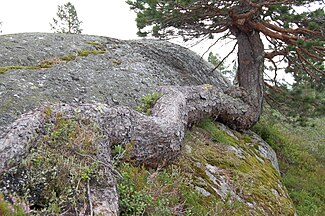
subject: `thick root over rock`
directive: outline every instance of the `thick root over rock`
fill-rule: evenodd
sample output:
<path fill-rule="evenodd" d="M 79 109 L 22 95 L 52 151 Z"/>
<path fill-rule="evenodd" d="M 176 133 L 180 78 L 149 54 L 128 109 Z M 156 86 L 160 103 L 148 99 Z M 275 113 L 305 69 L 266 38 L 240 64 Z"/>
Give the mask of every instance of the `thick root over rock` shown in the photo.
<path fill-rule="evenodd" d="M 220 89 L 211 85 L 202 85 L 200 86 L 174 87 L 164 87 L 160 89 L 161 97 L 156 103 L 152 109 L 152 116 L 147 116 L 124 106 L 118 106 L 110 107 L 104 104 L 65 105 L 55 105 L 45 108 L 40 108 L 32 112 L 25 114 L 19 119 L 14 122 L 6 131 L 0 134 L 0 169 L 6 169 L 10 164 L 18 162 L 28 154 L 29 149 L 33 147 L 33 138 L 38 134 L 42 133 L 42 129 L 50 110 L 51 115 L 55 115 L 59 113 L 67 118 L 78 118 L 84 120 L 90 120 L 96 122 L 106 138 L 104 143 L 101 141 L 99 148 L 101 152 L 97 159 L 111 166 L 110 154 L 110 150 L 113 145 L 118 144 L 124 146 L 128 145 L 128 151 L 129 159 L 136 165 L 142 165 L 155 168 L 163 166 L 176 159 L 180 152 L 185 131 L 187 127 L 204 118 L 212 116 L 233 128 L 238 129 L 247 129 L 257 122 L 260 111 L 250 103 L 245 93 L 237 97 L 233 95 L 233 90 L 226 93 Z M 113 185 L 105 190 L 96 190 L 96 203 L 93 207 L 95 212 L 101 212 L 104 205 L 106 209 L 113 208 L 109 210 L 113 215 L 118 212 L 116 185 Z M 114 178 L 113 169 L 108 178 Z M 107 200 L 114 201 L 109 205 Z M 115 178 L 111 180 L 115 183 Z"/>

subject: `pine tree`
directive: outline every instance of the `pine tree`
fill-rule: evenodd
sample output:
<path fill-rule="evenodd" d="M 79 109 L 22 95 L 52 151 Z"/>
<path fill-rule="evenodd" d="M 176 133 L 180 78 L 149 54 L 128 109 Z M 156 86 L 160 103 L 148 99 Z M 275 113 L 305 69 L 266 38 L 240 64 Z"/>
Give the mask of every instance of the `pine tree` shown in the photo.
<path fill-rule="evenodd" d="M 257 108 L 257 113 L 261 109 L 264 97 L 271 105 L 278 104 L 287 115 L 291 110 L 295 114 L 302 116 L 307 112 L 312 113 L 317 110 L 324 114 L 324 102 L 317 101 L 320 97 L 315 95 L 307 99 L 296 97 L 299 89 L 312 88 L 317 91 L 324 88 L 324 84 L 325 28 L 324 1 L 320 0 L 311 1 L 299 0 L 190 0 L 128 0 L 128 4 L 137 14 L 136 22 L 139 30 L 138 35 L 143 36 L 152 36 L 162 38 L 170 36 L 179 35 L 185 40 L 200 38 L 210 38 L 216 40 L 223 38 L 235 38 L 237 47 L 238 63 L 237 77 L 239 86 L 243 88 L 251 95 L 251 99 Z M 295 85 L 289 89 L 278 83 L 275 79 L 281 68 L 285 68 L 285 72 L 293 75 L 295 79 Z M 270 79 L 264 79 L 264 65 L 270 65 L 275 76 Z M 302 111 L 297 109 L 303 107 L 296 104 L 308 102 L 308 110 Z M 284 107 L 280 105 L 286 103 L 290 97 L 292 104 L 287 103 Z M 283 96 L 283 100 L 278 100 Z M 300 98 L 298 101 L 294 99 Z"/>
<path fill-rule="evenodd" d="M 234 79 L 235 75 L 236 65 L 235 66 L 234 64 L 232 69 L 228 68 L 231 66 L 225 64 L 224 62 L 225 58 L 223 59 L 221 59 L 218 53 L 214 54 L 211 51 L 208 56 L 208 62 L 209 62 L 215 66 L 215 69 L 218 69 L 220 72 L 231 80 Z"/>
<path fill-rule="evenodd" d="M 82 30 L 80 26 L 82 23 L 78 18 L 76 9 L 75 9 L 74 5 L 69 2 L 61 6 L 58 6 L 58 10 L 56 14 L 58 18 L 53 18 L 53 23 L 50 23 L 51 27 L 52 30 L 57 33 L 77 34 L 81 34 Z"/>

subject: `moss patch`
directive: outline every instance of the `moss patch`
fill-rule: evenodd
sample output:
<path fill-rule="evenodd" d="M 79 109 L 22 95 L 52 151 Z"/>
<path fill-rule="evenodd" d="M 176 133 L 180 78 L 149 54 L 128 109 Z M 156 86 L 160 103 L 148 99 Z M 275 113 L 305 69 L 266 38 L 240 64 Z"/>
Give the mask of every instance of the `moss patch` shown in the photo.
<path fill-rule="evenodd" d="M 40 66 L 21 66 L 15 65 L 17 66 L 12 66 L 0 67 L 0 74 L 4 73 L 10 70 L 21 69 L 29 70 L 33 70 L 40 69 Z"/>
<path fill-rule="evenodd" d="M 106 52 L 107 51 L 105 46 L 100 43 L 96 41 L 90 41 L 86 42 L 86 43 L 91 45 L 95 47 L 97 49 L 95 50 L 102 51 Z"/>
<path fill-rule="evenodd" d="M 103 166 L 96 158 L 98 151 L 96 143 L 102 138 L 101 133 L 94 123 L 80 119 L 73 119 L 64 117 L 61 113 L 52 114 L 51 109 L 46 109 L 45 114 L 48 118 L 43 129 L 43 133 L 35 137 L 33 141 L 33 146 L 26 158 L 17 165 L 12 167 L 1 174 L 1 180 L 0 185 L 2 190 L 6 197 L 14 195 L 26 199 L 32 212 L 38 215 L 57 215 L 65 212 L 65 214 L 86 214 L 89 210 L 88 187 L 100 186 L 105 187 L 105 183 L 104 178 L 105 174 Z"/>
<path fill-rule="evenodd" d="M 325 131 L 324 119 L 318 122 L 315 128 L 304 128 L 298 133 L 295 132 L 300 128 L 293 128 L 292 125 L 274 122 L 270 119 L 274 119 L 267 116 L 263 116 L 259 123 L 253 128 L 255 132 L 261 136 L 265 141 L 269 143 L 276 152 L 279 159 L 279 163 L 280 169 L 283 174 L 283 183 L 288 189 L 288 191 L 297 209 L 298 215 L 312 215 L 321 216 L 325 211 L 325 177 L 324 162 L 321 157 L 316 157 L 325 154 L 325 151 L 319 148 L 317 152 L 314 152 L 313 146 L 308 147 L 308 143 L 318 135 L 319 140 L 318 145 L 325 147 L 325 142 L 321 143 L 321 138 L 325 139 L 324 133 L 317 133 L 317 131 Z M 314 136 L 309 136 L 313 133 L 314 131 Z"/>
<path fill-rule="evenodd" d="M 27 216 L 29 212 L 29 208 L 25 203 L 25 202 L 14 197 L 11 197 L 10 196 L 9 201 L 5 200 L 3 196 L 0 193 L 0 215 L 3 216 Z"/>
<path fill-rule="evenodd" d="M 0 67 L 0 74 L 2 74 L 10 70 L 16 70 L 20 69 L 29 70 L 34 70 L 45 69 L 50 68 L 57 64 L 74 60 L 79 56 L 82 57 L 86 57 L 90 55 L 91 54 L 95 55 L 107 53 L 105 52 L 107 51 L 105 47 L 97 42 L 85 42 L 88 44 L 93 45 L 95 49 L 93 50 L 81 50 L 76 53 L 66 55 L 59 57 L 48 59 L 41 62 L 40 64 L 32 66 L 26 66 L 16 65 L 10 66 Z"/>
<path fill-rule="evenodd" d="M 203 119 L 203 120 L 199 122 L 198 127 L 199 127 L 209 132 L 212 140 L 213 141 L 225 144 L 232 145 L 236 145 L 240 142 L 233 137 L 228 134 L 227 133 L 225 130 L 221 130 L 211 119 Z M 244 141 L 246 141 L 245 139 Z"/>
<path fill-rule="evenodd" d="M 238 140 L 227 133 L 211 120 L 207 119 L 198 124 L 201 128 L 196 127 L 187 132 L 183 146 L 183 150 L 177 161 L 163 170 L 147 170 L 142 167 L 134 167 L 126 163 L 116 164 L 124 179 L 119 183 L 120 207 L 124 215 L 293 215 L 295 210 L 290 199 L 287 195 L 286 191 L 281 185 L 281 180 L 278 174 L 269 161 L 262 159 L 255 148 L 254 140 L 246 135 L 236 134 Z M 243 157 L 239 157 L 233 148 L 241 149 Z"/>
<path fill-rule="evenodd" d="M 107 51 L 95 50 L 80 50 L 82 51 L 78 51 L 78 56 L 85 57 L 86 57 L 91 54 L 95 55 L 102 54 L 103 54 Z"/>

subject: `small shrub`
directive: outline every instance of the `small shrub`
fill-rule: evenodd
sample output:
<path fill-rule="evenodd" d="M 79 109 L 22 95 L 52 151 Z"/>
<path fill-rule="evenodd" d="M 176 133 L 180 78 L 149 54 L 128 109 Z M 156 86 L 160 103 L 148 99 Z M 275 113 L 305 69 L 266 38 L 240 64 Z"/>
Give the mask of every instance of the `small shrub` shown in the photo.
<path fill-rule="evenodd" d="M 155 104 L 162 95 L 162 94 L 155 92 L 151 94 L 145 96 L 140 99 L 140 103 L 139 106 L 136 107 L 136 111 L 143 113 L 147 115 L 152 115 L 151 110 Z"/>
<path fill-rule="evenodd" d="M 143 215 L 146 208 L 152 201 L 152 197 L 147 193 L 146 182 L 148 176 L 146 171 L 142 168 L 133 167 L 127 164 L 123 164 L 121 169 L 121 173 L 123 180 L 118 184 L 118 188 L 120 199 L 119 205 L 120 215 Z"/>

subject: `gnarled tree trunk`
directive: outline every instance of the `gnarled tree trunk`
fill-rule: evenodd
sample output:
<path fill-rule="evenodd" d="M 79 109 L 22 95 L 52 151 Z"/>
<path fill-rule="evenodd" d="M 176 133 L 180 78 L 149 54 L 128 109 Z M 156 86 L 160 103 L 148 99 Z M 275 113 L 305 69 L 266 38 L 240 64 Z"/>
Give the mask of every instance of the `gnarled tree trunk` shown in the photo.
<path fill-rule="evenodd" d="M 263 78 L 264 56 L 264 48 L 259 33 L 253 30 L 249 31 L 249 28 L 240 26 L 240 28 L 234 26 L 230 28 L 233 35 L 237 38 L 238 48 L 238 68 L 236 77 L 238 83 L 241 90 L 237 89 L 229 89 L 228 91 L 231 95 L 233 91 L 236 91 L 235 95 L 239 95 L 244 101 L 250 105 L 250 109 L 242 116 L 236 119 L 235 118 L 236 123 L 229 123 L 229 119 L 226 117 L 226 121 L 222 120 L 227 124 L 234 128 L 249 128 L 255 124 L 259 119 L 262 112 L 262 108 L 264 92 L 264 88 L 263 86 L 264 82 Z M 235 124 L 237 126 L 231 126 Z"/>
<path fill-rule="evenodd" d="M 225 91 L 218 87 L 210 85 L 192 86 L 169 86 L 159 89 L 163 96 L 157 101 L 152 110 L 152 116 L 147 116 L 124 106 L 118 106 L 110 107 L 104 104 L 95 104 L 52 106 L 53 114 L 60 112 L 69 117 L 76 115 L 82 118 L 91 119 L 98 123 L 107 139 L 107 143 L 100 143 L 102 152 L 108 155 L 97 156 L 106 163 L 110 163 L 110 148 L 115 144 L 132 144 L 129 154 L 132 161 L 137 165 L 156 167 L 164 165 L 174 160 L 180 153 L 186 127 L 206 117 L 213 116 L 235 129 L 248 129 L 257 122 L 261 112 L 263 96 L 262 74 L 263 60 L 263 46 L 258 33 L 250 32 L 246 33 L 234 27 L 231 32 L 238 38 L 238 54 L 239 62 L 238 77 L 239 87 L 231 87 Z M 10 126 L 5 133 L 0 133 L 0 169 L 4 168 L 13 160 L 19 162 L 28 152 L 32 145 L 31 141 L 35 134 L 40 133 L 45 120 L 43 109 L 39 109 L 25 115 Z M 94 211 L 106 208 L 113 214 L 117 213 L 117 194 L 115 185 L 105 191 L 101 191 L 99 205 L 94 206 Z M 113 175 L 109 179 L 115 182 Z"/>

